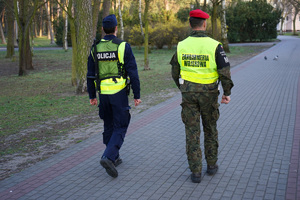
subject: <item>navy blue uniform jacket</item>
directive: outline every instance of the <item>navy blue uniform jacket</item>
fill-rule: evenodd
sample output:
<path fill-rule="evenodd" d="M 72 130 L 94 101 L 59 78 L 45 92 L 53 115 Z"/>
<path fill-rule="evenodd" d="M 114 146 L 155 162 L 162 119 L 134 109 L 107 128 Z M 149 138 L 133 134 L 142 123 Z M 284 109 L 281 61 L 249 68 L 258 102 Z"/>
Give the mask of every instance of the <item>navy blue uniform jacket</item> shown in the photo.
<path fill-rule="evenodd" d="M 129 44 L 127 42 L 125 46 L 124 62 L 124 66 L 127 73 L 130 78 L 132 90 L 134 95 L 134 99 L 140 99 L 140 85 L 137 67 L 136 61 L 131 48 Z M 89 98 L 92 99 L 96 98 L 96 90 L 94 82 L 94 79 L 88 78 L 87 79 L 87 87 L 89 95 Z M 90 54 L 88 58 L 88 68 L 87 77 L 95 77 L 95 62 L 92 55 Z M 117 36 L 111 35 L 107 35 L 103 38 L 106 40 L 111 40 Z"/>

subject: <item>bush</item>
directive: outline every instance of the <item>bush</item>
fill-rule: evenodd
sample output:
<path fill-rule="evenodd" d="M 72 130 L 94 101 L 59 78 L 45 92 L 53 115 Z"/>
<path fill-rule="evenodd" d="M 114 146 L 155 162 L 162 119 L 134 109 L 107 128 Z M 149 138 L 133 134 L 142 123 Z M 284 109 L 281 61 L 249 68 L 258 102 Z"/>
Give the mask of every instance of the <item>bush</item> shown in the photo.
<path fill-rule="evenodd" d="M 277 32 L 276 27 L 279 22 L 281 14 L 280 10 L 274 10 L 274 8 L 264 0 L 254 0 L 249 2 L 244 2 L 240 1 L 235 4 L 232 4 L 227 10 L 226 20 L 228 27 L 228 41 L 232 42 L 258 41 L 264 41 L 276 38 L 277 36 Z"/>
<path fill-rule="evenodd" d="M 154 24 L 154 28 L 151 27 L 153 26 L 149 26 L 149 41 L 150 45 L 156 46 L 156 48 L 161 49 L 166 45 L 170 48 L 174 45 L 175 45 L 180 41 L 188 37 L 190 31 L 189 27 L 187 23 L 186 23 L 175 22 L 166 24 L 160 23 Z M 144 42 L 144 38 L 141 34 L 140 25 L 136 25 L 132 27 L 125 27 L 124 36 L 124 40 L 128 42 L 132 45 L 139 46 L 143 46 Z"/>
<path fill-rule="evenodd" d="M 142 35 L 141 34 L 141 30 L 139 25 L 136 25 L 132 27 L 126 27 L 124 33 L 124 37 L 125 41 L 127 41 L 132 45 L 138 46 L 142 46 L 144 42 L 144 39 Z M 152 30 L 150 25 L 149 27 L 149 34 L 150 34 Z M 143 31 L 145 31 L 144 28 Z"/>
<path fill-rule="evenodd" d="M 182 22 L 187 22 L 189 18 L 189 16 L 190 8 L 180 8 L 176 15 L 177 19 L 181 21 Z"/>
<path fill-rule="evenodd" d="M 164 24 L 158 23 L 160 24 L 156 24 L 153 30 L 150 35 L 150 39 L 151 43 L 155 45 L 158 49 L 162 49 L 164 45 L 167 45 L 169 49 L 174 45 L 175 45 L 180 41 L 186 38 L 190 32 L 188 26 L 183 24 L 184 23 L 173 22 L 175 23 Z"/>

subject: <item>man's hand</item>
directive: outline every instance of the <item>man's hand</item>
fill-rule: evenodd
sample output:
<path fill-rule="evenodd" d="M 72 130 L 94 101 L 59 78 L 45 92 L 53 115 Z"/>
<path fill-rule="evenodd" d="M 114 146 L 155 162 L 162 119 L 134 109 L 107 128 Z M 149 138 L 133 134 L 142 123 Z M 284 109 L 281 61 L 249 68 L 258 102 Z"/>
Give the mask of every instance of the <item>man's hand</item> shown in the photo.
<path fill-rule="evenodd" d="M 93 98 L 95 99 L 90 99 L 90 104 L 93 105 L 98 105 L 97 98 Z"/>
<path fill-rule="evenodd" d="M 223 103 L 228 104 L 229 103 L 231 99 L 230 96 L 227 96 L 223 95 L 222 98 L 221 103 Z"/>
<path fill-rule="evenodd" d="M 140 99 L 134 99 L 134 103 L 136 107 L 137 106 L 142 102 Z"/>

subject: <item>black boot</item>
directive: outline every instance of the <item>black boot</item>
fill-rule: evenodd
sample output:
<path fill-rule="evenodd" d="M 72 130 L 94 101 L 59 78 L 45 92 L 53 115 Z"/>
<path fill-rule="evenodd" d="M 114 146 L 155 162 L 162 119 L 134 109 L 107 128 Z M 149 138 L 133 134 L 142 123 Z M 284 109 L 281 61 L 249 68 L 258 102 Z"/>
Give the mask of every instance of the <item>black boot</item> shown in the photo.
<path fill-rule="evenodd" d="M 118 173 L 113 162 L 106 157 L 102 157 L 100 161 L 101 166 L 105 168 L 107 173 L 112 177 L 116 178 L 118 175 Z"/>

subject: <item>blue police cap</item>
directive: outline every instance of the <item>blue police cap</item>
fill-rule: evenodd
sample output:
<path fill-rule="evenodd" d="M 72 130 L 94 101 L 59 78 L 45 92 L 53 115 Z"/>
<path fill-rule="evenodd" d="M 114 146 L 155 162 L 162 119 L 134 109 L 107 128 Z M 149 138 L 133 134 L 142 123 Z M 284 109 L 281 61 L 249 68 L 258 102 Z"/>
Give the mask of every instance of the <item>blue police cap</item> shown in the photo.
<path fill-rule="evenodd" d="M 113 14 L 107 16 L 103 19 L 102 24 L 103 28 L 112 28 L 117 26 L 117 20 L 115 15 Z"/>

